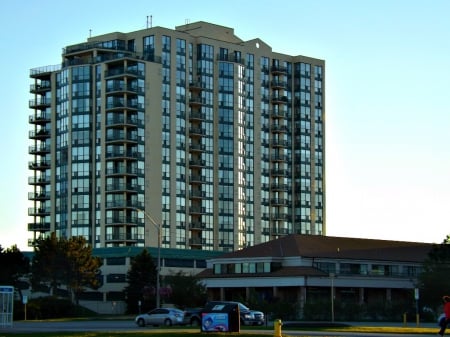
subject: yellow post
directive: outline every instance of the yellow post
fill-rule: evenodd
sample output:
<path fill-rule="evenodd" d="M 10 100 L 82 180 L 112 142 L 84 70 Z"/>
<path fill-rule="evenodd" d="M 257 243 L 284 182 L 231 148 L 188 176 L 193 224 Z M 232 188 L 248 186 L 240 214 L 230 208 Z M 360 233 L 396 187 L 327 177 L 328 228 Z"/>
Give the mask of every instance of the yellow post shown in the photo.
<path fill-rule="evenodd" d="M 406 311 L 403 315 L 403 326 L 406 327 L 407 323 L 407 316 Z"/>
<path fill-rule="evenodd" d="M 281 331 L 282 323 L 281 319 L 276 319 L 274 322 L 274 337 L 282 337 Z"/>

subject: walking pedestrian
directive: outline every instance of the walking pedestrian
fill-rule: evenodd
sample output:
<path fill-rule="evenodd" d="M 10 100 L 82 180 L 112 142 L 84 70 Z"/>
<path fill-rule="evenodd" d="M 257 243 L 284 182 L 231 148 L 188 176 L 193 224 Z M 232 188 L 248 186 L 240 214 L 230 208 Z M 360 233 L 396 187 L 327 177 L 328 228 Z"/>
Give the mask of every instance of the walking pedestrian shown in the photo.
<path fill-rule="evenodd" d="M 441 327 L 438 334 L 440 336 L 444 336 L 445 331 L 448 325 L 449 323 L 450 325 L 450 296 L 446 295 L 447 296 L 443 296 L 443 309 L 445 317 L 439 322 Z"/>

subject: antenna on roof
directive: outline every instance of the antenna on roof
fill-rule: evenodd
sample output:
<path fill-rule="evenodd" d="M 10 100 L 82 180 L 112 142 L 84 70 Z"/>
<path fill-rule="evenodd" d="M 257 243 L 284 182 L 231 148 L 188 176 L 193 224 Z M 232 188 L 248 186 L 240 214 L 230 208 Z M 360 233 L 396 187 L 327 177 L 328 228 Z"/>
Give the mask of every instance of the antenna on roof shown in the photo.
<path fill-rule="evenodd" d="M 185 19 L 185 24 L 189 24 L 190 23 L 190 19 Z"/>
<path fill-rule="evenodd" d="M 148 16 L 147 17 L 147 28 L 151 28 L 152 26 L 152 15 Z"/>
<path fill-rule="evenodd" d="M 89 38 L 93 37 L 92 36 L 92 29 L 89 29 Z"/>

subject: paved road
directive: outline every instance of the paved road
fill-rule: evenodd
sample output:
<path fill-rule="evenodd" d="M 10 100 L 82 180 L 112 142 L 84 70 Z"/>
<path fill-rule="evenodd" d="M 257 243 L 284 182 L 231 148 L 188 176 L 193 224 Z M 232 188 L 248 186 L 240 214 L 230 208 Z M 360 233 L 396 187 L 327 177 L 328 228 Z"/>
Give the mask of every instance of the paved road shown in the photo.
<path fill-rule="evenodd" d="M 172 329 L 153 327 L 138 328 L 133 321 L 121 320 L 103 320 L 101 321 L 81 321 L 59 322 L 37 321 L 24 321 L 14 322 L 12 327 L 0 327 L 0 334 L 9 332 L 14 333 L 26 333 L 35 332 L 39 333 L 48 332 L 72 332 L 81 331 L 85 332 L 92 331 L 115 332 L 125 331 L 130 332 L 142 332 L 159 331 L 168 332 L 173 331 L 180 332 L 180 328 Z M 367 336 L 367 333 L 332 332 L 302 331 L 290 330 L 282 330 L 282 335 L 297 336 Z M 407 337 L 430 336 L 430 334 L 404 334 L 370 333 L 370 336 L 397 337 Z M 273 330 L 248 330 L 242 327 L 241 332 L 246 333 L 266 333 L 273 336 Z M 399 323 L 395 326 L 401 326 Z M 193 331 L 190 327 L 189 331 Z M 408 325 L 412 327 L 415 325 Z"/>

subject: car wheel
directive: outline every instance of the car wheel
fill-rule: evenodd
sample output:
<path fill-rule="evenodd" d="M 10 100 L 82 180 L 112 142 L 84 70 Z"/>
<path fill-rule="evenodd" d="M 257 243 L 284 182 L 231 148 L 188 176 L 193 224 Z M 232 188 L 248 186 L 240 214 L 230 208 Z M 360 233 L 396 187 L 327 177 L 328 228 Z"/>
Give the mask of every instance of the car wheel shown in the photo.
<path fill-rule="evenodd" d="M 171 320 L 170 319 L 166 319 L 164 322 L 164 325 L 167 326 L 171 326 L 172 324 Z"/>
<path fill-rule="evenodd" d="M 140 327 L 145 327 L 145 320 L 142 318 L 141 318 L 137 321 L 137 325 Z"/>
<path fill-rule="evenodd" d="M 191 326 L 196 327 L 200 326 L 200 320 L 197 318 L 193 318 L 192 320 L 191 318 L 190 324 Z"/>

